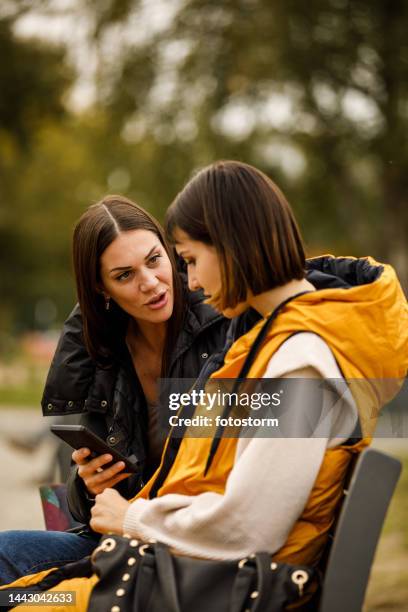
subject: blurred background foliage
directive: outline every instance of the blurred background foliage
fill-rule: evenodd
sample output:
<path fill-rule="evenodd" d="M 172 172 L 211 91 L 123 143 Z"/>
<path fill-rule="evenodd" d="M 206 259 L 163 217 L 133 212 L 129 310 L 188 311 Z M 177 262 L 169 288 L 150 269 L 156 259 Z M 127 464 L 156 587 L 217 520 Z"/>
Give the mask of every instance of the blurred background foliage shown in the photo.
<path fill-rule="evenodd" d="M 161 219 L 166 208 L 193 170 L 218 158 L 237 158 L 261 167 L 283 188 L 299 217 L 310 255 L 324 252 L 372 256 L 395 264 L 406 289 L 408 285 L 408 256 L 406 246 L 408 231 L 408 3 L 404 0 L 311 0 L 307 3 L 294 0 L 172 0 L 3 0 L 0 6 L 0 270 L 1 285 L 0 340 L 28 329 L 45 329 L 58 325 L 66 317 L 75 299 L 70 262 L 70 241 L 73 224 L 84 209 L 107 193 L 121 193 L 134 199 Z"/>

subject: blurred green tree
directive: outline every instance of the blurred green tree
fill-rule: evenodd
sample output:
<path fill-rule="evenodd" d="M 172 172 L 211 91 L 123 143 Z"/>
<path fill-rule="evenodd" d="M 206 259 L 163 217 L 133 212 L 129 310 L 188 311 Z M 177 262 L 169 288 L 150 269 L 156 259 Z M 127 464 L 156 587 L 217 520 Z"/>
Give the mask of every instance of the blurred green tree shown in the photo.
<path fill-rule="evenodd" d="M 170 147 L 176 158 L 183 149 L 183 168 L 177 171 L 177 180 L 186 178 L 193 167 L 220 157 L 236 157 L 260 165 L 283 185 L 299 214 L 312 250 L 330 245 L 364 254 L 369 251 L 394 263 L 408 287 L 408 258 L 405 239 L 408 234 L 408 146 L 406 136 L 408 129 L 408 4 L 403 0 L 313 0 L 309 2 L 254 0 L 189 0 L 172 9 L 160 2 L 151 3 L 147 13 L 145 3 L 109 1 L 95 13 L 95 31 L 102 54 L 114 31 L 121 51 L 103 55 L 99 70 L 101 103 L 110 111 L 112 120 L 139 143 L 150 133 L 164 152 Z M 175 14 L 157 26 L 157 11 Z M 163 193 L 170 192 L 162 180 Z"/>
<path fill-rule="evenodd" d="M 20 193 L 23 188 L 22 175 L 43 124 L 48 121 L 60 122 L 66 114 L 63 102 L 63 96 L 67 87 L 72 81 L 72 75 L 63 61 L 64 54 L 62 50 L 37 41 L 20 40 L 13 34 L 14 17 L 0 18 L 0 82 L 1 86 L 0 95 L 0 267 L 1 291 L 0 320 L 3 326 L 10 326 L 15 319 L 15 308 L 24 308 L 24 304 L 29 297 L 24 288 L 25 275 L 27 271 L 24 264 L 28 261 L 32 261 L 33 253 L 23 231 L 24 223 L 32 224 L 33 218 L 21 201 Z M 48 235 L 42 234 L 42 240 L 46 243 Z"/>

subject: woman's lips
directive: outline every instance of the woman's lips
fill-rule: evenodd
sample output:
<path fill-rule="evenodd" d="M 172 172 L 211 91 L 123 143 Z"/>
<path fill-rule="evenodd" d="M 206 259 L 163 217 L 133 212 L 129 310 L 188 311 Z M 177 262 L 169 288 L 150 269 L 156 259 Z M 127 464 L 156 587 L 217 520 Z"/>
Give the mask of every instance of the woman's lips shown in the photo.
<path fill-rule="evenodd" d="M 164 291 L 160 296 L 158 300 L 150 303 L 147 303 L 146 306 L 150 309 L 155 310 L 160 309 L 167 305 L 168 299 L 168 292 Z"/>

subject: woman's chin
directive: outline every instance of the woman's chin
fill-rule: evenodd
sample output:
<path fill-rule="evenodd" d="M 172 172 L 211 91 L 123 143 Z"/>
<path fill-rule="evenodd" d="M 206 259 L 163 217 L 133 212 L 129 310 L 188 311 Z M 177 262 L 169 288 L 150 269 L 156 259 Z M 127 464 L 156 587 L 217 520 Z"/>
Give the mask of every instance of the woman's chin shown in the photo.
<path fill-rule="evenodd" d="M 223 316 L 230 319 L 234 318 L 240 315 L 246 311 L 249 307 L 249 304 L 246 302 L 242 302 L 231 308 L 227 308 L 223 310 L 222 311 Z"/>

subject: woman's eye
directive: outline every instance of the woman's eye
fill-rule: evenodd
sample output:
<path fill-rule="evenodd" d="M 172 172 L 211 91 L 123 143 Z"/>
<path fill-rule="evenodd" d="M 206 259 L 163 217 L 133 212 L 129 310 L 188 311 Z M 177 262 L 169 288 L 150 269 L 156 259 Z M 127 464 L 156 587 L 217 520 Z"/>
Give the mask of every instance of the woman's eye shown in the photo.
<path fill-rule="evenodd" d="M 185 262 L 187 266 L 194 265 L 195 265 L 195 259 L 188 259 L 190 260 L 185 260 Z"/>
<path fill-rule="evenodd" d="M 157 255 L 153 255 L 149 260 L 149 263 L 153 264 L 153 265 L 157 263 L 158 261 L 162 256 L 161 254 L 155 254 Z"/>
<path fill-rule="evenodd" d="M 125 271 L 117 277 L 118 282 L 119 281 L 123 281 L 128 279 L 130 275 L 130 271 Z"/>

